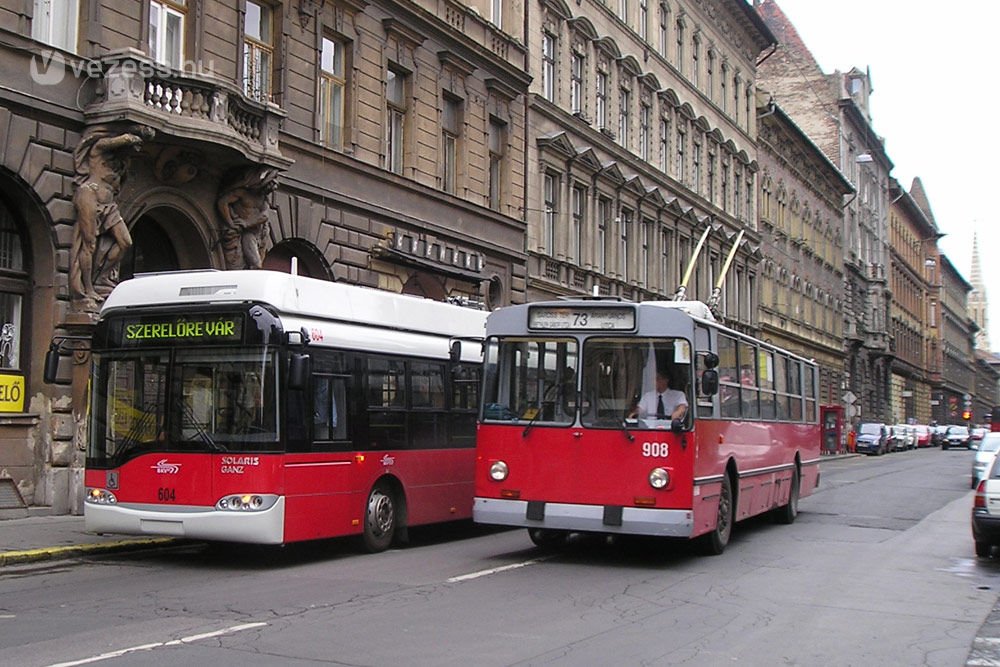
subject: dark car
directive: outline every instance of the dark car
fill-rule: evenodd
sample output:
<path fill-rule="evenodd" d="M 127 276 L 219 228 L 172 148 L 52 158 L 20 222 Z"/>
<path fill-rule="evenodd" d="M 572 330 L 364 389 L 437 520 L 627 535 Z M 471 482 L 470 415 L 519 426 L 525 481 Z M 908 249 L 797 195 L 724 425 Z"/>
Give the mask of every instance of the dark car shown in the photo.
<path fill-rule="evenodd" d="M 883 455 L 888 449 L 889 431 L 887 426 L 883 423 L 861 423 L 856 430 L 855 451 L 859 453 L 865 453 L 869 455 Z"/>
<path fill-rule="evenodd" d="M 942 446 L 944 441 L 944 436 L 947 430 L 947 425 L 935 425 L 931 427 L 931 446 Z"/>
<path fill-rule="evenodd" d="M 942 444 L 942 449 L 948 449 L 952 447 L 963 447 L 967 449 L 971 448 L 971 443 L 970 432 L 967 426 L 960 425 L 952 425 L 947 427 Z"/>

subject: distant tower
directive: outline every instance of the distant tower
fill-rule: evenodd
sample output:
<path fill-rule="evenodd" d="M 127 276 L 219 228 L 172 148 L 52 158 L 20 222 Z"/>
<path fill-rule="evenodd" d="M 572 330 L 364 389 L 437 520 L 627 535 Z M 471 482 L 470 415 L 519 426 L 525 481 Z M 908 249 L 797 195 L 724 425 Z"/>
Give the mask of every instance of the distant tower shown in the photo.
<path fill-rule="evenodd" d="M 981 270 L 977 236 L 974 232 L 973 243 L 971 273 L 970 283 L 973 289 L 968 293 L 968 308 L 970 317 L 979 328 L 975 341 L 975 349 L 990 352 L 990 344 L 988 332 L 988 300 Z"/>

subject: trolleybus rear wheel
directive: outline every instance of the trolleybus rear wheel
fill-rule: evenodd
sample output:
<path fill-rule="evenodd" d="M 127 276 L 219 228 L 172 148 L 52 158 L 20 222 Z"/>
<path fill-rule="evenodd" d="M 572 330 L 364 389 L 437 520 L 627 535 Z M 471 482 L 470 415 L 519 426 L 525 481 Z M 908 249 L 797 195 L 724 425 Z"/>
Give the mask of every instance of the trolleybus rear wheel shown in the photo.
<path fill-rule="evenodd" d="M 363 540 L 366 549 L 373 553 L 383 551 L 389 547 L 393 539 L 397 522 L 395 500 L 391 491 L 384 485 L 378 483 L 372 490 L 368 498 L 364 521 Z"/>
<path fill-rule="evenodd" d="M 567 535 L 566 531 L 559 530 L 536 528 L 527 528 L 529 537 L 534 544 L 541 548 L 554 548 L 563 544 Z"/>
<path fill-rule="evenodd" d="M 730 539 L 733 521 L 733 498 L 731 482 L 728 473 L 723 478 L 719 497 L 718 514 L 715 528 L 709 533 L 702 537 L 702 551 L 708 555 L 719 555 L 724 551 Z"/>
<path fill-rule="evenodd" d="M 776 522 L 782 524 L 790 524 L 794 522 L 798 514 L 798 506 L 800 487 L 799 469 L 795 468 L 790 483 L 789 499 L 786 505 L 776 508 L 773 515 Z"/>

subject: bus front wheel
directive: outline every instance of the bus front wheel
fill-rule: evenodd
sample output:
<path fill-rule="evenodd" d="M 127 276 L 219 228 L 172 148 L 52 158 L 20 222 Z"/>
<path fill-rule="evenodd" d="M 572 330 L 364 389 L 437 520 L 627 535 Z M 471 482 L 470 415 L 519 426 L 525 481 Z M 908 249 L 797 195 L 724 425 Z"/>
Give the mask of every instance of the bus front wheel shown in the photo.
<path fill-rule="evenodd" d="M 786 525 L 794 522 L 798 514 L 798 504 L 800 488 L 800 479 L 797 467 L 793 472 L 790 484 L 788 504 L 775 509 L 773 516 L 777 523 Z"/>
<path fill-rule="evenodd" d="M 393 494 L 386 486 L 379 484 L 373 488 L 368 498 L 364 522 L 363 539 L 365 547 L 368 551 L 374 553 L 383 551 L 389 547 L 393 539 L 397 524 L 396 506 Z"/>
<path fill-rule="evenodd" d="M 733 521 L 733 498 L 732 487 L 729 474 L 723 476 L 722 486 L 720 490 L 717 521 L 713 530 L 701 538 L 702 551 L 707 555 L 720 555 L 725 549 L 730 539 Z"/>

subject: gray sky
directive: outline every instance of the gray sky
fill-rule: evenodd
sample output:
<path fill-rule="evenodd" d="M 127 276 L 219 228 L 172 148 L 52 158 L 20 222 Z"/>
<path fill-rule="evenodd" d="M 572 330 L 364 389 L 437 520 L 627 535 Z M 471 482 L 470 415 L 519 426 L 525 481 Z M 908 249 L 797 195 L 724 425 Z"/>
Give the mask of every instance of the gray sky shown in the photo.
<path fill-rule="evenodd" d="M 968 281 L 971 277 L 973 234 L 977 235 L 983 277 L 989 302 L 990 343 L 993 350 L 1000 350 L 1000 266 L 995 249 L 1000 248 L 1000 226 L 997 221 L 995 192 L 1000 186 L 994 174 L 1000 153 L 1000 138 L 995 127 L 1000 98 L 996 93 L 994 70 L 1000 51 L 1000 2 L 959 0 L 944 5 L 930 0 L 840 0 L 834 3 L 811 0 L 776 0 L 825 72 L 869 68 L 873 86 L 871 108 L 873 127 L 884 139 L 888 155 L 895 165 L 892 175 L 908 190 L 914 177 L 920 177 L 940 231 L 946 235 L 939 246 Z"/>

